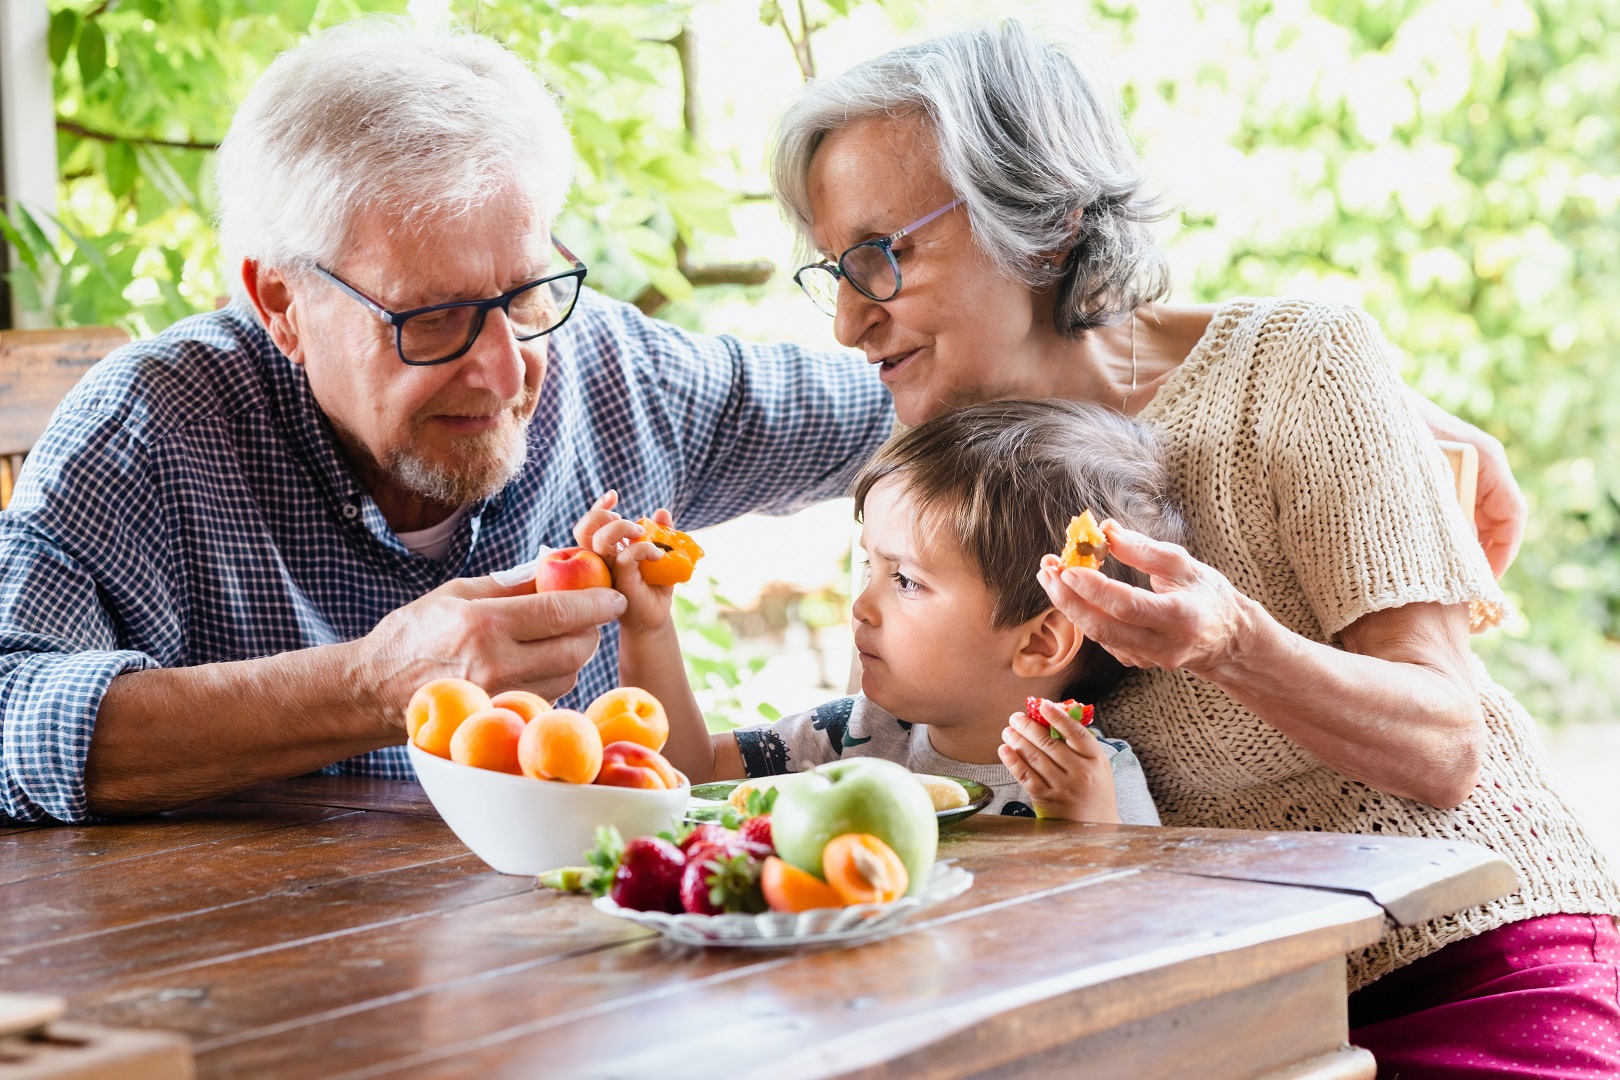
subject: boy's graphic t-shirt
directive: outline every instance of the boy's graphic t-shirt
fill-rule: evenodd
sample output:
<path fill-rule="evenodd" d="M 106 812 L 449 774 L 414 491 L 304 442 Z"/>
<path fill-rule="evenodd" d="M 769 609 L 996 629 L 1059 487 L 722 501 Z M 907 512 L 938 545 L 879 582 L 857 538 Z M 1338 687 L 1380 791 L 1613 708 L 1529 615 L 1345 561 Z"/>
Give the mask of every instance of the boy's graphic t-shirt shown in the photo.
<path fill-rule="evenodd" d="M 809 711 L 789 716 L 767 725 L 741 729 L 734 732 L 749 778 L 808 770 L 846 756 L 880 757 L 904 765 L 913 772 L 969 778 L 990 788 L 995 796 L 985 811 L 1014 816 L 1034 816 L 1031 800 L 1004 764 L 970 764 L 943 756 L 933 749 L 926 726 L 900 720 L 861 695 L 831 701 Z M 1120 819 L 1127 824 L 1156 825 L 1160 823 L 1139 761 L 1126 741 L 1108 738 L 1093 726 L 1109 757 Z"/>

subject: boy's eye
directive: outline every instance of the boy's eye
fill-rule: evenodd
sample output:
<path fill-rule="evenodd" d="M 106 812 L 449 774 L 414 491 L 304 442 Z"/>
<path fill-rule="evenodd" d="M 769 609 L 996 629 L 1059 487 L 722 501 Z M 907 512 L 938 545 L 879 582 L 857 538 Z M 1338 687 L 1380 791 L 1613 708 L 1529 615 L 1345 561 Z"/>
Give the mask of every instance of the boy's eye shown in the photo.
<path fill-rule="evenodd" d="M 915 591 L 918 587 L 918 583 L 909 578 L 902 573 L 896 571 L 890 575 L 896 585 L 898 590 L 902 592 L 910 592 Z"/>

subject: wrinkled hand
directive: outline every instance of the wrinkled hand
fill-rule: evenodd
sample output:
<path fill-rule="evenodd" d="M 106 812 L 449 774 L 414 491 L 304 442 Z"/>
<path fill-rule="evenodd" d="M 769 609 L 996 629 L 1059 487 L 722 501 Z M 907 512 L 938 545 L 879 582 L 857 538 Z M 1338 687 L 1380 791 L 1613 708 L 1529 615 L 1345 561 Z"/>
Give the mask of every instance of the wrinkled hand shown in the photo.
<path fill-rule="evenodd" d="M 1208 677 L 1237 655 L 1254 606 L 1219 572 L 1193 558 L 1180 546 L 1164 543 L 1121 526 L 1111 518 L 1100 525 L 1109 542 L 1109 555 L 1149 575 L 1153 591 L 1137 588 L 1090 569 L 1062 567 L 1056 556 L 1045 556 L 1037 577 L 1055 606 L 1085 635 L 1128 666 L 1143 668 L 1183 669 Z"/>
<path fill-rule="evenodd" d="M 1421 417 L 1436 438 L 1469 444 L 1475 447 L 1479 457 L 1474 522 L 1479 541 L 1494 574 L 1500 578 L 1512 564 L 1522 543 L 1528 518 L 1528 505 L 1509 465 L 1503 444 L 1494 437 L 1473 425 L 1452 415 L 1420 395 L 1413 395 Z"/>
<path fill-rule="evenodd" d="M 626 603 L 617 592 L 603 588 L 537 594 L 531 580 L 504 586 L 490 577 L 453 580 L 384 617 L 370 633 L 355 643 L 359 648 L 356 678 L 371 690 L 380 711 L 403 722 L 403 707 L 417 686 L 440 677 L 465 678 L 493 692 L 515 689 L 529 690 L 551 701 L 573 688 L 581 668 L 593 655 L 599 642 L 598 626 L 619 617 Z"/>
<path fill-rule="evenodd" d="M 1053 702 L 1042 701 L 1042 713 L 1063 736 L 1061 740 L 1023 713 L 1013 714 L 1002 733 L 1003 743 L 998 749 L 1000 759 L 1031 798 L 1038 817 L 1077 821 L 1119 822 L 1111 766 L 1106 753 L 1089 728 L 1075 721 Z"/>
<path fill-rule="evenodd" d="M 648 633 L 663 628 L 671 619 L 673 586 L 650 586 L 641 576 L 639 563 L 661 558 L 663 553 L 655 544 L 643 540 L 645 529 L 615 512 L 617 493 L 611 490 L 598 499 L 576 525 L 574 532 L 576 543 L 602 557 L 612 572 L 615 589 L 624 595 L 628 606 L 620 619 L 621 629 L 634 633 Z M 673 527 L 673 518 L 667 510 L 660 508 L 651 517 L 659 524 Z"/>

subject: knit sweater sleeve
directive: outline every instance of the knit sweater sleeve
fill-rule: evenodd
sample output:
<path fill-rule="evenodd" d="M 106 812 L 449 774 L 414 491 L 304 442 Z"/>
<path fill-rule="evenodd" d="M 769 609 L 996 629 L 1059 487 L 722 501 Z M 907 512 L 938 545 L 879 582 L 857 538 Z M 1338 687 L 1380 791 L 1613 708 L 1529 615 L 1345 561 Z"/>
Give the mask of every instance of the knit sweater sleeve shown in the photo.
<path fill-rule="evenodd" d="M 1314 306 L 1289 335 L 1295 347 L 1279 351 L 1292 362 L 1279 364 L 1278 416 L 1267 458 L 1283 548 L 1324 631 L 1334 635 L 1365 614 L 1415 603 L 1469 604 L 1471 626 L 1476 632 L 1502 621 L 1505 603 L 1455 495 L 1448 464 L 1407 399 L 1376 322 L 1358 309 Z"/>

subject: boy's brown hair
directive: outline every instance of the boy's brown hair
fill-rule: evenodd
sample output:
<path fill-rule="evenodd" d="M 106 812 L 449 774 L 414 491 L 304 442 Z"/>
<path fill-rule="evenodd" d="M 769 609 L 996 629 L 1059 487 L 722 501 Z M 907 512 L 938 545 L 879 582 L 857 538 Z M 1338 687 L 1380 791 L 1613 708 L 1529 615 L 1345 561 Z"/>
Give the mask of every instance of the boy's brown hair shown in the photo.
<path fill-rule="evenodd" d="M 989 402 L 958 409 L 896 434 L 861 468 L 852 485 L 857 521 L 862 519 L 866 497 L 878 482 L 896 477 L 921 510 L 923 536 L 944 535 L 980 571 L 993 597 L 993 623 L 998 630 L 1023 623 L 1053 606 L 1036 578 L 1042 555 L 1061 551 L 1070 517 L 1090 508 L 1098 521 L 1111 517 L 1124 526 L 1163 541 L 1183 543 L 1187 526 L 1171 494 L 1166 466 L 1150 429 L 1112 410 L 1095 405 L 1062 400 Z M 1096 701 L 1122 679 L 1126 669 L 1088 638 L 1078 657 L 1065 694 L 1086 701 Z M 1109 557 L 1100 568 L 1105 574 L 1138 587 L 1148 587 L 1145 575 Z"/>

